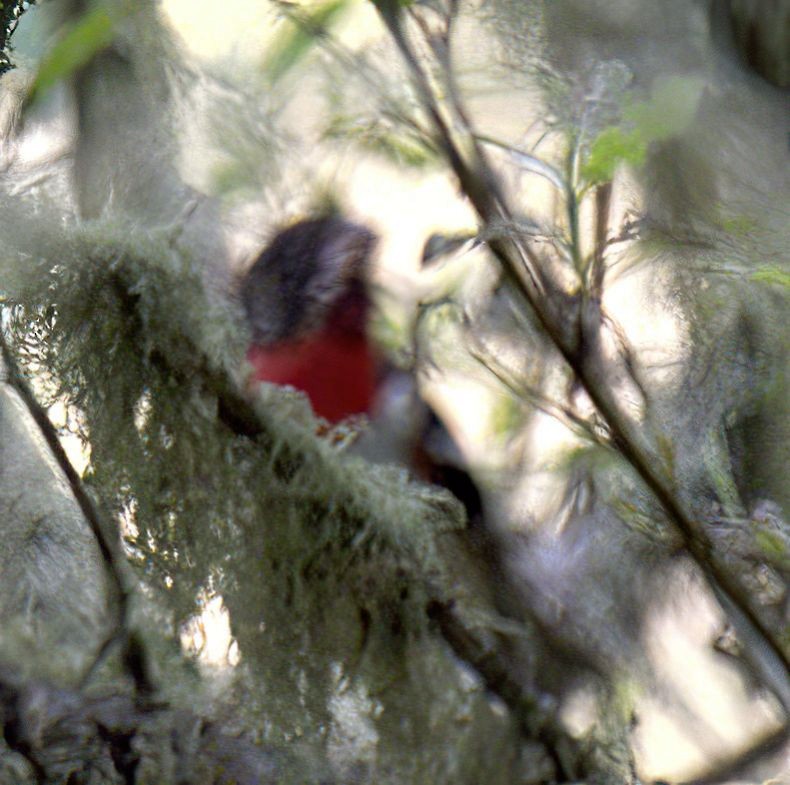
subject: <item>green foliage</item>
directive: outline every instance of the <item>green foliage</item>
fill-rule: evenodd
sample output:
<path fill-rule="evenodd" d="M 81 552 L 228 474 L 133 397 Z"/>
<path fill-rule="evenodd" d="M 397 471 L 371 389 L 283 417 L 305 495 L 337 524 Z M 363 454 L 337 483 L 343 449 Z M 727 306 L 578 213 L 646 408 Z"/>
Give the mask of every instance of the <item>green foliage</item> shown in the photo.
<path fill-rule="evenodd" d="M 610 127 L 603 130 L 591 145 L 590 152 L 581 169 L 581 175 L 588 184 L 597 184 L 610 181 L 618 164 L 623 162 L 636 167 L 641 166 L 644 161 L 647 148 L 647 142 L 638 131 L 626 131 L 618 127 Z"/>
<path fill-rule="evenodd" d="M 407 8 L 415 4 L 419 0 L 371 0 L 372 4 L 382 11 L 390 11 L 402 8 Z"/>
<path fill-rule="evenodd" d="M 594 185 L 611 180 L 617 165 L 623 163 L 639 168 L 644 162 L 648 146 L 652 142 L 667 139 L 682 133 L 693 122 L 702 93 L 703 83 L 698 78 L 672 76 L 656 79 L 649 101 L 636 103 L 623 113 L 628 127 L 612 126 L 603 129 L 590 146 L 589 152 L 581 167 L 581 175 L 587 184 Z"/>
<path fill-rule="evenodd" d="M 41 62 L 28 95 L 28 102 L 38 101 L 58 83 L 68 78 L 91 61 L 96 55 L 112 43 L 115 37 L 117 19 L 112 16 L 104 6 L 97 6 L 84 14 L 66 27 L 61 36 Z"/>
<path fill-rule="evenodd" d="M 604 509 L 613 511 L 625 528 L 622 536 L 627 536 L 626 530 L 645 536 L 651 544 L 677 541 L 677 535 L 668 524 L 660 507 L 633 470 L 615 451 L 592 444 L 583 444 L 557 453 L 551 467 L 553 472 L 566 474 L 569 488 L 581 482 Z"/>
<path fill-rule="evenodd" d="M 336 23 L 341 14 L 349 5 L 350 0 L 327 0 L 299 16 L 288 19 L 288 29 L 276 41 L 265 59 L 262 69 L 271 84 L 276 83 L 309 54 L 319 37 L 323 35 L 330 26 Z"/>
<path fill-rule="evenodd" d="M 790 273 L 776 266 L 763 266 L 751 273 L 751 279 L 758 282 L 773 285 L 779 286 L 785 289 L 790 289 Z"/>
<path fill-rule="evenodd" d="M 25 335 L 36 351 L 27 358 L 48 370 L 59 395 L 82 409 L 92 449 L 86 480 L 105 506 L 122 522 L 130 560 L 174 629 L 195 613 L 205 587 L 225 598 L 251 678 L 266 684 L 264 715 L 282 735 L 305 727 L 319 737 L 332 685 L 327 685 L 327 658 L 342 664 L 359 659 L 359 609 L 369 617 L 368 645 L 382 650 L 357 665 L 372 689 L 383 692 L 409 641 L 426 641 L 424 575 L 438 581 L 444 568 L 437 551 L 438 535 L 464 526 L 461 505 L 443 490 L 417 485 L 399 468 L 374 466 L 340 455 L 329 441 L 315 438 L 316 422 L 304 397 L 272 386 L 262 386 L 254 402 L 263 430 L 257 438 L 240 435 L 221 418 L 222 388 L 215 380 L 239 377 L 247 338 L 232 305 L 206 290 L 198 267 L 167 233 L 150 234 L 119 223 L 101 222 L 54 231 L 39 254 L 34 250 L 9 299 L 17 304 L 10 327 L 16 347 Z M 435 696 L 421 682 L 407 698 L 430 704 L 420 711 L 408 705 L 419 723 L 438 697 L 455 706 L 458 675 L 447 667 L 442 696 Z M 382 721 L 402 716 L 393 708 Z M 404 733 L 397 721 L 390 732 Z"/>
<path fill-rule="evenodd" d="M 386 352 L 393 356 L 397 356 L 408 350 L 410 338 L 409 327 L 392 306 L 388 308 L 386 302 L 377 311 L 372 321 L 371 330 L 377 345 L 382 347 Z"/>
<path fill-rule="evenodd" d="M 666 434 L 660 433 L 656 437 L 658 455 L 660 455 L 664 469 L 669 477 L 674 479 L 676 470 L 675 455 L 675 451 L 676 447 L 671 439 Z"/>
<path fill-rule="evenodd" d="M 249 168 L 243 165 L 242 162 L 235 159 L 230 159 L 218 163 L 212 167 L 211 174 L 211 192 L 218 194 L 223 194 L 233 192 L 247 184 L 248 180 Z"/>

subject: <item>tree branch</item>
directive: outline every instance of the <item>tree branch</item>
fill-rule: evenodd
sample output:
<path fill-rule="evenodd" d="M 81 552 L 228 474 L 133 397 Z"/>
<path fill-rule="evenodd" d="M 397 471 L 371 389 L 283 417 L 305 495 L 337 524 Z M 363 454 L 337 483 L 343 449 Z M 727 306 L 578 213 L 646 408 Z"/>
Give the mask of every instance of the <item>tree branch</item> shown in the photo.
<path fill-rule="evenodd" d="M 122 646 L 124 651 L 124 662 L 140 694 L 150 694 L 154 689 L 150 659 L 143 642 L 130 628 L 130 602 L 133 591 L 131 580 L 128 576 L 126 561 L 116 529 L 105 522 L 61 445 L 57 432 L 43 408 L 36 399 L 22 374 L 10 349 L 5 335 L 0 332 L 0 351 L 5 369 L 6 381 L 19 396 L 28 412 L 36 424 L 51 454 L 65 477 L 74 498 L 97 543 L 106 569 L 115 587 L 116 599 L 118 605 L 115 625 L 99 648 L 89 668 L 83 676 L 82 685 L 86 684 L 116 646 Z"/>
<path fill-rule="evenodd" d="M 601 333 L 604 322 L 599 295 L 587 288 L 581 302 L 566 295 L 538 270 L 538 259 L 527 243 L 513 239 L 509 241 L 491 240 L 489 246 L 577 377 L 610 429 L 622 456 L 634 467 L 681 535 L 686 548 L 708 579 L 719 602 L 745 643 L 745 651 L 765 683 L 778 697 L 786 713 L 790 716 L 790 663 L 777 638 L 752 608 L 747 592 L 727 571 L 716 556 L 709 539 L 694 515 L 676 494 L 673 480 L 659 454 L 649 441 L 643 425 L 628 415 L 610 383 L 611 368 L 606 360 Z M 443 118 L 439 103 L 409 43 L 402 25 L 402 9 L 398 0 L 377 0 L 376 6 L 411 71 L 426 112 L 433 121 L 440 145 L 463 190 L 485 224 L 509 214 L 503 197 L 470 129 L 462 126 L 460 141 Z"/>

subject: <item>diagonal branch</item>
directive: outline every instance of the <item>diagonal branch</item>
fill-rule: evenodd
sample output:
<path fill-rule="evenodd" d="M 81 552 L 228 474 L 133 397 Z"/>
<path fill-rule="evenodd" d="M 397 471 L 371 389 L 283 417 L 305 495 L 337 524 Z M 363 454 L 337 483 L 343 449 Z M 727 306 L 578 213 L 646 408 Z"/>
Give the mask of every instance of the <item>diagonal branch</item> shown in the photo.
<path fill-rule="evenodd" d="M 719 602 L 745 644 L 745 653 L 790 716 L 790 663 L 773 631 L 768 628 L 753 609 L 747 592 L 722 564 L 695 515 L 677 495 L 674 480 L 641 424 L 630 416 L 610 384 L 611 367 L 606 357 L 602 336 L 604 321 L 599 295 L 586 288 L 581 299 L 567 296 L 540 271 L 536 254 L 523 240 L 491 240 L 489 246 L 575 374 L 607 424 L 622 455 L 635 469 L 681 535 L 686 548 L 705 574 Z M 484 222 L 509 215 L 503 195 L 470 129 L 457 121 L 453 130 L 443 117 L 439 99 L 433 91 L 404 31 L 402 9 L 398 0 L 377 0 L 376 7 L 412 73 L 426 112 L 433 121 L 438 140 L 461 187 Z"/>
<path fill-rule="evenodd" d="M 36 424 L 52 456 L 59 466 L 80 509 L 97 543 L 105 566 L 115 588 L 117 606 L 117 614 L 115 623 L 96 653 L 92 662 L 82 679 L 82 687 L 86 684 L 115 647 L 122 647 L 124 656 L 124 664 L 132 677 L 139 693 L 148 695 L 154 690 L 150 660 L 142 640 L 130 628 L 130 607 L 133 590 L 127 572 L 127 565 L 116 530 L 105 522 L 61 445 L 57 432 L 20 371 L 4 335 L 0 331 L 0 352 L 5 369 L 6 381 L 16 392 Z"/>

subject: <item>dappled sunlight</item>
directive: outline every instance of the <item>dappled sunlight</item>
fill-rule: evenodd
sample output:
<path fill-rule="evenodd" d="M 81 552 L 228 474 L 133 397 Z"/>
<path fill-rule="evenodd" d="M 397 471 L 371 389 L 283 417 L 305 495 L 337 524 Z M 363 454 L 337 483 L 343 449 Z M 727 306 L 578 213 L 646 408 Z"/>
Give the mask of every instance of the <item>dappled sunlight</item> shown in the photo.
<path fill-rule="evenodd" d="M 48 415 L 53 425 L 57 428 L 61 444 L 68 458 L 78 475 L 82 476 L 90 464 L 91 448 L 84 416 L 77 407 L 60 400 L 51 406 L 48 410 Z"/>
<path fill-rule="evenodd" d="M 180 638 L 183 651 L 193 657 L 200 665 L 220 670 L 236 667 L 242 659 L 238 644 L 231 633 L 229 612 L 221 596 L 210 596 L 203 594 L 197 603 L 201 610 L 181 625 Z"/>
<path fill-rule="evenodd" d="M 139 528 L 136 522 L 137 511 L 139 506 L 137 501 L 132 495 L 124 500 L 118 515 L 118 519 L 122 541 L 126 547 L 130 552 L 135 553 L 137 549 L 132 544 L 140 534 Z M 122 489 L 123 492 L 128 493 L 130 489 Z"/>
<path fill-rule="evenodd" d="M 492 425 L 493 408 L 495 399 L 490 388 L 470 374 L 463 376 L 451 370 L 446 373 L 440 374 L 435 382 L 426 384 L 425 394 L 455 436 L 459 446 L 464 454 L 477 465 L 497 464 L 498 456 L 491 454 L 491 443 L 495 440 Z"/>
<path fill-rule="evenodd" d="M 193 55 L 212 60 L 226 60 L 232 55 L 238 65 L 261 57 L 267 42 L 270 38 L 272 24 L 276 17 L 272 5 L 254 0 L 233 0 L 225 5 L 223 12 L 219 13 L 215 5 L 208 0 L 166 0 L 160 4 L 165 17 L 183 39 Z"/>
<path fill-rule="evenodd" d="M 613 271 L 612 280 L 605 290 L 604 305 L 622 329 L 634 354 L 639 357 L 640 365 L 653 385 L 676 387 L 681 377 L 680 370 L 689 358 L 691 350 L 687 325 L 677 306 L 673 304 L 672 284 L 668 276 L 644 265 L 641 269 L 622 276 L 617 276 L 617 266 Z"/>
<path fill-rule="evenodd" d="M 577 738 L 582 738 L 591 732 L 595 723 L 598 719 L 598 702 L 594 691 L 589 688 L 582 687 L 572 691 L 565 699 L 560 710 L 560 716 L 562 721 L 572 735 Z"/>
<path fill-rule="evenodd" d="M 282 18 L 273 4 L 256 0 L 234 0 L 224 3 L 221 14 L 210 0 L 164 0 L 161 4 L 164 16 L 182 38 L 193 55 L 214 62 L 232 62 L 236 68 L 255 63 L 260 64 L 274 37 L 283 28 L 278 23 Z M 358 0 L 340 24 L 342 39 L 346 45 L 356 48 L 384 34 L 372 4 L 363 0 Z M 307 0 L 297 0 L 292 5 L 309 8 L 313 4 Z"/>
<path fill-rule="evenodd" d="M 330 665 L 330 678 L 334 685 L 328 707 L 332 718 L 328 736 L 328 745 L 329 753 L 338 766 L 342 766 L 344 761 L 351 759 L 374 762 L 379 736 L 374 723 L 383 710 L 383 706 L 371 697 L 363 681 L 346 675 L 344 663 L 337 662 Z"/>
<path fill-rule="evenodd" d="M 348 176 L 348 197 L 358 217 L 371 223 L 383 237 L 378 259 L 382 284 L 396 289 L 415 286 L 424 242 L 433 231 L 452 232 L 476 227 L 476 219 L 470 206 L 459 197 L 456 186 L 446 173 L 425 173 L 420 176 L 403 174 L 396 167 L 368 158 L 364 158 L 349 167 L 340 169 L 338 178 L 342 183 Z"/>
<path fill-rule="evenodd" d="M 725 623 L 723 614 L 699 576 L 692 573 L 688 564 L 681 564 L 667 578 L 669 582 L 667 598 L 657 601 L 649 611 L 642 637 L 660 682 L 653 688 L 646 690 L 637 700 L 639 721 L 633 734 L 641 771 L 650 779 L 687 780 L 699 775 L 711 761 L 726 759 L 749 744 L 749 738 L 766 736 L 782 727 L 776 704 L 753 690 L 753 679 L 745 662 L 716 651 L 713 646 Z"/>
<path fill-rule="evenodd" d="M 538 411 L 531 419 L 522 436 L 521 463 L 521 476 L 510 495 L 509 509 L 510 527 L 524 532 L 534 530 L 547 539 L 561 536 L 563 526 L 562 521 L 567 518 L 566 501 L 568 481 L 567 473 L 562 469 L 571 453 L 584 443 L 556 418 Z"/>
<path fill-rule="evenodd" d="M 85 486 L 70 473 L 44 415 L 27 403 L 33 456 L 47 471 L 14 455 L 26 388 L 2 390 L 9 489 L 0 485 L 0 519 L 9 521 L 7 570 L 13 577 L 0 608 L 44 629 L 48 603 L 109 609 L 109 639 L 80 684 L 116 684 L 139 704 L 134 724 L 154 705 L 169 757 L 202 744 L 238 763 L 237 741 L 271 781 L 502 785 L 509 782 L 676 781 L 701 776 L 781 726 L 785 665 L 772 649 L 786 644 L 788 543 L 781 484 L 786 430 L 783 324 L 789 279 L 780 264 L 781 227 L 762 224 L 764 194 L 783 194 L 777 163 L 786 157 L 774 86 L 758 90 L 719 50 L 705 4 L 677 4 L 677 25 L 640 0 L 641 12 L 619 17 L 601 1 L 442 3 L 366 1 L 167 0 L 130 5 L 119 20 L 105 15 L 102 0 L 95 16 L 68 5 L 61 39 L 38 31 L 38 53 L 61 52 L 50 92 L 26 109 L 23 103 L 33 70 L 6 75 L 7 96 L 0 102 L 4 335 Z M 364 402 L 351 409 L 339 400 L 361 380 Z M 756 170 L 749 158 L 757 144 L 772 152 Z M 89 626 L 80 615 L 66 634 L 79 638 Z M 105 515 L 119 552 L 102 542 Z"/>
<path fill-rule="evenodd" d="M 150 391 L 145 391 L 135 403 L 134 410 L 134 424 L 138 434 L 142 437 L 147 427 L 151 416 L 153 404 Z"/>

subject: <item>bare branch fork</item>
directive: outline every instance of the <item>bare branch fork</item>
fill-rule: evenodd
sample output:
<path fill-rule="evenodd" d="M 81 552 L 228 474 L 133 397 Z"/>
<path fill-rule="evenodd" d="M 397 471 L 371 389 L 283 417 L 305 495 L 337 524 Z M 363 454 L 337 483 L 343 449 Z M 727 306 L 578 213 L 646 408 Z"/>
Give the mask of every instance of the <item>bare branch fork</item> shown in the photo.
<path fill-rule="evenodd" d="M 655 447 L 650 430 L 631 416 L 611 385 L 612 366 L 605 353 L 603 343 L 604 316 L 601 301 L 610 191 L 605 185 L 596 192 L 598 212 L 595 252 L 587 270 L 581 261 L 577 237 L 572 236 L 580 279 L 580 293 L 569 294 L 547 274 L 538 254 L 523 237 L 492 238 L 489 245 L 507 275 L 539 319 L 541 325 L 577 377 L 612 433 L 614 444 L 642 478 L 682 537 L 684 546 L 706 575 L 718 600 L 744 643 L 744 652 L 782 704 L 786 714 L 790 714 L 790 663 L 773 632 L 764 624 L 751 605 L 746 591 L 721 563 L 696 516 L 678 496 L 672 471 Z M 374 0 L 380 15 L 411 72 L 424 109 L 433 124 L 437 145 L 444 153 L 463 190 L 485 224 L 513 220 L 503 192 L 471 128 L 454 87 L 448 48 L 442 54 L 445 102 L 441 100 L 412 45 L 405 24 L 407 11 L 399 0 Z M 577 193 L 566 186 L 571 230 L 577 213 Z M 569 160 L 569 179 L 573 181 L 579 157 L 572 154 Z M 456 3 L 447 12 L 445 39 L 449 47 L 449 31 Z M 408 13 L 413 16 L 419 11 L 409 6 Z M 629 370 L 627 356 L 620 361 Z"/>

